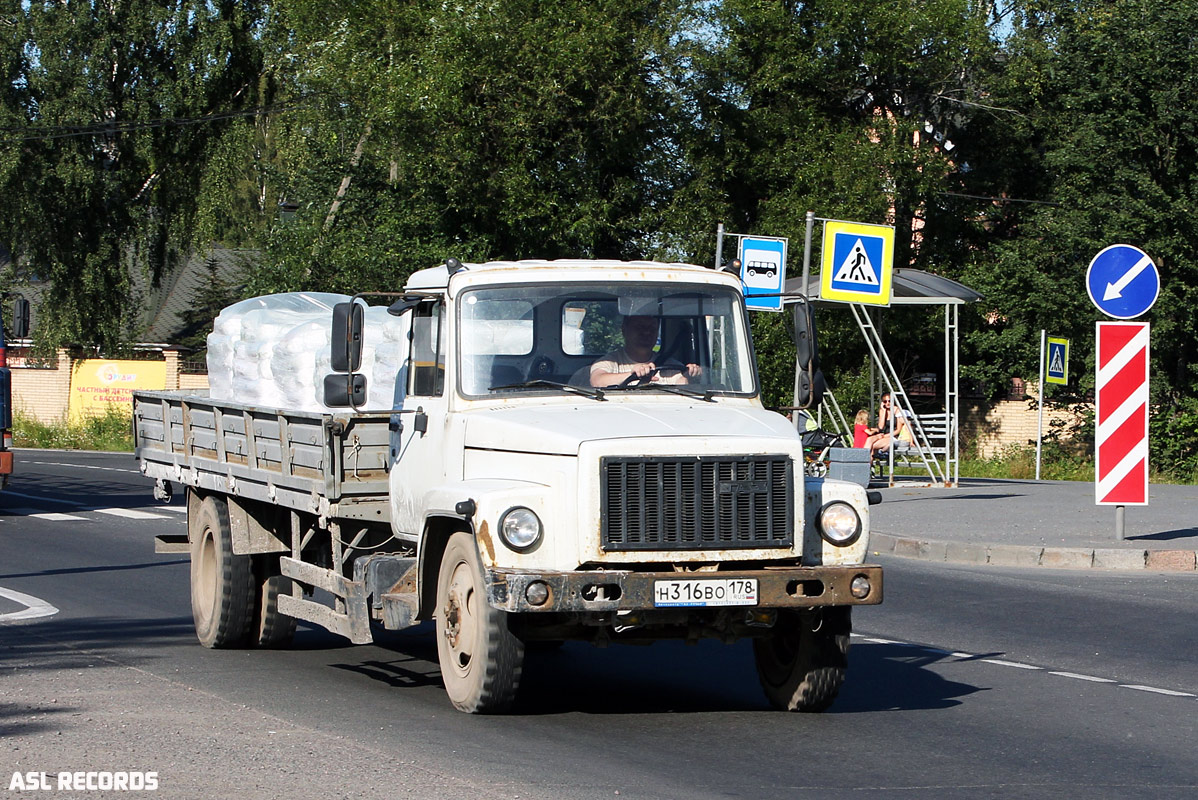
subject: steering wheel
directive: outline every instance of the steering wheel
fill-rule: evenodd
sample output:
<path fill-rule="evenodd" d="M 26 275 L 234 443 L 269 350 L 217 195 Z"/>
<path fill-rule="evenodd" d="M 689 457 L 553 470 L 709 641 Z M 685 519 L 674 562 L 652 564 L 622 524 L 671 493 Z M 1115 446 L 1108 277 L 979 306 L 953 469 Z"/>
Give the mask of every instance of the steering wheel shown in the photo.
<path fill-rule="evenodd" d="M 648 382 L 662 370 L 659 368 L 655 368 L 642 375 L 638 375 L 634 372 L 629 375 L 626 379 L 619 384 L 620 388 L 631 386 L 641 385 Z"/>

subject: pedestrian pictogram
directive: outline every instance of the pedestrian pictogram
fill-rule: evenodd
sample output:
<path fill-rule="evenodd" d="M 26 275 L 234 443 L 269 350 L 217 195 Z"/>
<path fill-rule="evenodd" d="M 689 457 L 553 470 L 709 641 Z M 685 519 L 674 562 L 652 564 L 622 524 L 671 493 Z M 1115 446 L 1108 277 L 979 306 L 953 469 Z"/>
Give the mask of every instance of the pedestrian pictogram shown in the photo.
<path fill-rule="evenodd" d="M 1149 325 L 1145 323 L 1123 322 L 1097 322 L 1096 375 L 1095 461 L 1096 505 L 1148 505 L 1148 409 L 1149 387 Z"/>
<path fill-rule="evenodd" d="M 876 269 L 869 257 L 863 240 L 859 237 L 832 279 L 834 283 L 841 283 L 871 285 L 879 284 L 880 267 Z"/>
<path fill-rule="evenodd" d="M 824 300 L 880 305 L 889 305 L 893 259 L 894 227 L 839 221 L 826 221 L 824 229 L 820 297 Z"/>
<path fill-rule="evenodd" d="M 1065 385 L 1068 381 L 1068 352 L 1069 340 L 1063 338 L 1047 337 L 1047 349 L 1048 353 L 1045 383 Z"/>

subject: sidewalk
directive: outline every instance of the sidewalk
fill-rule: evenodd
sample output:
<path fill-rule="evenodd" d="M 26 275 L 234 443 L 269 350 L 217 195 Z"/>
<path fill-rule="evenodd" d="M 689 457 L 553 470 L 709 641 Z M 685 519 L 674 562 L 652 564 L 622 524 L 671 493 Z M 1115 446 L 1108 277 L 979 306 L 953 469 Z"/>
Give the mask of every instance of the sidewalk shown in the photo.
<path fill-rule="evenodd" d="M 1116 508 L 1096 505 L 1092 482 L 1030 481 L 991 479 L 962 479 L 958 488 L 880 488 L 884 502 L 871 508 L 870 554 L 887 554 L 940 562 L 1068 569 L 1140 569 L 1194 573 L 1198 567 L 1198 486 L 1150 485 L 1148 506 L 1126 506 L 1124 541 L 1116 539 Z"/>

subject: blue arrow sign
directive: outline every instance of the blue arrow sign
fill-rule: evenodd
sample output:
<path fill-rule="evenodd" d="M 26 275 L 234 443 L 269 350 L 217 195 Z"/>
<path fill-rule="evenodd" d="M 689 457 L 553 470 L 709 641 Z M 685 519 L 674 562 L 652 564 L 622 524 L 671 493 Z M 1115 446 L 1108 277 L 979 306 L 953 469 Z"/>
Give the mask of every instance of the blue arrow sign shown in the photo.
<path fill-rule="evenodd" d="M 1101 312 L 1115 319 L 1128 320 L 1141 316 L 1151 308 L 1159 295 L 1160 279 L 1155 265 L 1149 256 L 1139 249 L 1130 245 L 1118 244 L 1103 249 L 1092 260 L 1087 271 L 1086 284 L 1090 299 Z"/>

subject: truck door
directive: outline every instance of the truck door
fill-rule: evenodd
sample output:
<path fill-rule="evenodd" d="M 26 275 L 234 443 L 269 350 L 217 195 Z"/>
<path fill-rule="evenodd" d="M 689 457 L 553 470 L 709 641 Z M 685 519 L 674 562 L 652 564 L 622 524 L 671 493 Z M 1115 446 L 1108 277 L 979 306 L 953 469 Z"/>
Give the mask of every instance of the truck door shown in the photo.
<path fill-rule="evenodd" d="M 445 355 L 447 334 L 444 324 L 444 304 L 440 300 L 420 304 L 412 309 L 411 332 L 406 363 L 400 374 L 401 379 L 406 378 L 406 390 L 402 405 L 403 414 L 394 415 L 392 447 L 396 457 L 389 477 L 392 526 L 397 534 L 420 535 L 426 510 L 424 500 L 430 488 L 444 482 L 446 467 L 446 423 L 447 401 L 445 385 Z"/>

